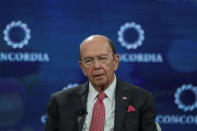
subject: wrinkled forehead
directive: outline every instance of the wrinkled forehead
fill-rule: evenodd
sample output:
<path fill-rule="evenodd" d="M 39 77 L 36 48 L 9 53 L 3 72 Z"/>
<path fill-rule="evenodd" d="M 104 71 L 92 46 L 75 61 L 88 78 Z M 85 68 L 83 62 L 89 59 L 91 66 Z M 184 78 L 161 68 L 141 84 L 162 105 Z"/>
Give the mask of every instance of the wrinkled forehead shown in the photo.
<path fill-rule="evenodd" d="M 83 42 L 80 47 L 80 53 L 81 57 L 94 56 L 92 57 L 98 56 L 102 54 L 113 54 L 107 39 L 91 39 L 93 40 L 88 40 Z"/>
<path fill-rule="evenodd" d="M 96 52 L 99 52 L 100 55 L 101 51 L 100 53 L 101 49 L 102 51 L 106 50 L 104 51 L 108 50 L 107 53 L 110 54 L 108 53 L 112 54 L 111 53 L 113 54 L 113 50 L 110 44 L 110 40 L 106 37 L 102 35 L 93 35 L 91 36 L 90 36 L 83 40 L 81 44 L 80 45 L 79 52 L 79 56 L 80 60 L 83 56 L 83 59 L 85 54 L 85 57 L 88 53 L 88 55 L 91 54 L 96 54 Z"/>

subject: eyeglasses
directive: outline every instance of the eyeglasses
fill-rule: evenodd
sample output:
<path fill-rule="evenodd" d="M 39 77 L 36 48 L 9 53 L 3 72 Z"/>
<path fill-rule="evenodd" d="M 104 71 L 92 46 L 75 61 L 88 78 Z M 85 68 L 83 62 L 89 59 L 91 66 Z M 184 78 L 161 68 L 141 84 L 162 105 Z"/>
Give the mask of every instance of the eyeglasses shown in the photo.
<path fill-rule="evenodd" d="M 86 67 L 90 67 L 96 62 L 100 64 L 104 64 L 108 62 L 110 61 L 108 60 L 112 59 L 108 56 L 100 56 L 96 58 L 86 58 L 82 61 Z"/>

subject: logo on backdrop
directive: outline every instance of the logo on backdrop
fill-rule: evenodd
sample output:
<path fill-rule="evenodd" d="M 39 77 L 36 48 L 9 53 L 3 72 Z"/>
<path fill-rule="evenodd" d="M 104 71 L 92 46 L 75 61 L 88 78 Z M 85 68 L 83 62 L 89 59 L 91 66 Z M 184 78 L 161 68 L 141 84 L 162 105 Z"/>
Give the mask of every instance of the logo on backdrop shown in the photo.
<path fill-rule="evenodd" d="M 137 50 L 138 47 L 142 46 L 144 41 L 145 41 L 145 32 L 140 24 L 138 24 L 134 22 L 126 22 L 125 24 L 121 25 L 119 31 L 117 32 L 118 36 L 118 40 L 120 43 L 120 45 L 128 50 L 134 49 L 132 50 Z M 163 58 L 161 54 L 159 53 L 143 53 L 139 52 L 141 53 L 120 53 L 120 62 L 125 62 L 142 63 L 161 63 L 163 62 Z M 135 37 L 137 38 L 134 38 Z"/>
<path fill-rule="evenodd" d="M 23 48 L 24 45 L 27 45 L 31 37 L 30 35 L 31 31 L 30 30 L 27 26 L 28 25 L 20 21 L 13 21 L 9 24 L 8 24 L 3 32 L 4 36 L 4 40 L 5 40 L 8 46 L 10 46 L 15 49 L 16 48 Z M 13 31 L 11 30 L 15 28 L 20 28 L 24 33 L 24 38 L 19 42 L 13 41 L 11 38 L 10 32 Z"/>
<path fill-rule="evenodd" d="M 126 23 L 120 27 L 120 30 L 118 32 L 118 40 L 121 44 L 121 45 L 127 49 L 137 49 L 137 47 L 142 45 L 142 41 L 143 42 L 145 38 L 144 37 L 144 32 L 140 25 L 135 23 L 136 22 L 128 22 Z M 130 30 L 128 29 L 133 29 L 137 32 L 138 36 L 137 40 L 136 40 L 133 42 L 127 42 L 129 41 L 125 40 L 124 35 L 127 30 Z"/>
<path fill-rule="evenodd" d="M 40 119 L 43 124 L 45 124 L 47 119 L 47 115 L 43 114 L 45 115 L 42 115 Z"/>
<path fill-rule="evenodd" d="M 184 112 L 191 111 L 192 111 L 197 108 L 197 87 L 195 87 L 190 84 L 188 85 L 183 85 L 179 88 L 177 90 L 174 95 L 175 99 L 175 101 L 174 101 L 177 105 L 179 109 L 183 110 Z M 184 104 L 184 102 L 182 102 L 181 97 L 181 95 L 185 92 L 187 92 L 188 91 L 192 92 L 196 99 L 195 100 L 192 104 L 188 105 Z"/>
<path fill-rule="evenodd" d="M 180 124 L 184 125 L 189 124 L 197 124 L 197 115 L 188 114 L 190 112 L 194 111 L 197 107 L 197 87 L 192 85 L 193 84 L 183 84 L 181 87 L 177 88 L 176 92 L 174 94 L 174 103 L 177 105 L 178 109 L 179 109 L 186 113 L 186 114 L 160 114 L 156 116 L 156 120 L 158 123 L 165 124 Z M 185 104 L 188 102 L 184 102 L 184 100 L 188 99 L 189 97 L 189 100 L 190 104 Z M 191 93 L 193 96 L 195 97 L 191 97 Z M 190 99 L 195 98 L 192 100 Z M 187 96 L 190 95 L 190 97 Z"/>
<path fill-rule="evenodd" d="M 31 38 L 31 31 L 27 24 L 19 20 L 20 21 L 12 21 L 11 23 L 7 24 L 4 30 L 3 31 L 4 36 L 3 38 L 7 45 L 13 48 L 14 49 L 21 49 L 28 44 Z M 39 52 L 28 52 L 23 50 L 23 52 L 22 52 L 18 50 L 17 51 L 11 52 L 0 52 L 0 62 L 49 62 L 50 59 L 48 53 L 44 52 L 45 53 Z"/>

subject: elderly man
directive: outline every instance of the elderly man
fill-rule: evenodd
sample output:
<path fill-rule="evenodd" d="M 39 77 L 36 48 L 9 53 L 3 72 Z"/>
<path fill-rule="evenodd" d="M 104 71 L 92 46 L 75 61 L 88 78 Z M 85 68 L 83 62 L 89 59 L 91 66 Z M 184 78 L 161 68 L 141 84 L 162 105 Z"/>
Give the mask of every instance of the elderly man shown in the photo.
<path fill-rule="evenodd" d="M 45 131 L 157 131 L 154 121 L 155 115 L 155 106 L 153 96 L 148 92 L 143 89 L 131 84 L 124 82 L 117 77 L 114 72 L 117 70 L 119 62 L 120 56 L 116 52 L 113 44 L 111 40 L 104 36 L 100 35 L 94 35 L 87 38 L 81 43 L 80 48 L 80 57 L 79 64 L 84 74 L 88 79 L 89 81 L 79 86 L 55 93 L 51 97 L 49 104 L 47 108 L 47 120 L 45 128 Z"/>

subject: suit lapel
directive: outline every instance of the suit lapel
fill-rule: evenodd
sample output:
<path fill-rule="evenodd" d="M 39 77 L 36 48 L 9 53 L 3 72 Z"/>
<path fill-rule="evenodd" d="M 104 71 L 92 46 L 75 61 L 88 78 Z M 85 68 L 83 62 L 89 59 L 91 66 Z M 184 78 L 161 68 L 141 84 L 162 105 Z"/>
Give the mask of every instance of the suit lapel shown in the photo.
<path fill-rule="evenodd" d="M 123 82 L 118 78 L 117 77 L 117 81 L 115 95 L 115 116 L 114 131 L 121 131 L 123 126 L 123 121 L 124 123 L 125 116 L 128 106 L 128 101 L 130 100 L 131 96 L 127 94 L 125 89 L 127 88 Z M 82 131 L 83 125 L 84 125 L 85 119 L 87 112 L 87 106 L 88 88 L 88 82 L 87 82 L 83 84 L 79 87 L 78 93 L 77 91 L 78 96 L 78 100 L 74 102 L 76 103 L 77 109 L 79 113 L 78 118 L 78 131 Z M 126 97 L 127 99 L 128 100 L 123 100 L 123 97 Z"/>
<path fill-rule="evenodd" d="M 79 89 L 77 93 L 79 97 L 77 103 L 76 101 L 76 106 L 78 107 L 77 111 L 78 109 L 78 119 L 77 117 L 78 121 L 78 131 L 82 131 L 82 130 L 84 123 L 87 112 L 86 106 L 87 102 L 88 90 L 88 82 L 87 82 L 83 84 L 79 87 Z"/>
<path fill-rule="evenodd" d="M 128 102 L 130 98 L 130 96 L 127 96 L 126 93 L 124 85 L 121 81 L 121 80 L 117 78 L 117 82 L 115 94 L 115 118 L 114 131 L 121 131 L 122 129 L 123 123 L 125 118 L 126 110 L 127 112 Z"/>

